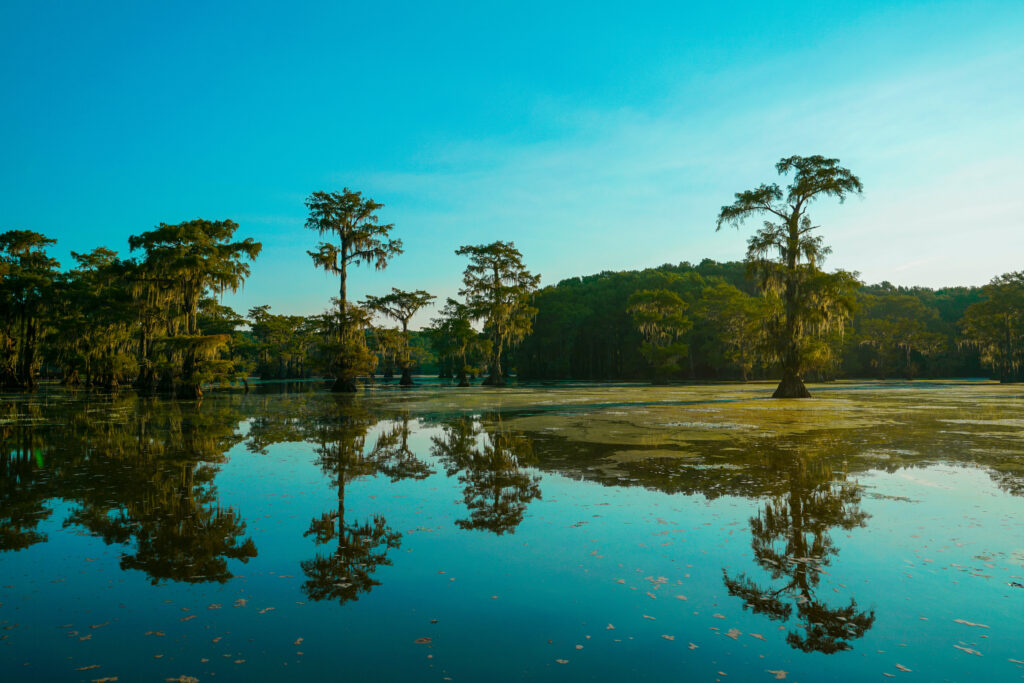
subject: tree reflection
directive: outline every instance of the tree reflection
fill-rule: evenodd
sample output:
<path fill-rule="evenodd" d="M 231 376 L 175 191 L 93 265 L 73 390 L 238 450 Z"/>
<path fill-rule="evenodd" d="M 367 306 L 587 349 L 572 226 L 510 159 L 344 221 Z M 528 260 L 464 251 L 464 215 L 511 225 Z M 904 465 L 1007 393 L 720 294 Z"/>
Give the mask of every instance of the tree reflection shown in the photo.
<path fill-rule="evenodd" d="M 463 486 L 463 501 L 470 513 L 470 518 L 457 520 L 455 524 L 464 529 L 485 529 L 496 534 L 513 533 L 522 521 L 528 504 L 542 495 L 539 486 L 540 477 L 524 470 L 523 466 L 534 461 L 531 440 L 524 435 L 505 429 L 499 416 L 494 416 L 485 427 L 467 416 L 444 423 L 442 436 L 432 438 L 432 454 L 441 459 L 448 476 L 458 475 L 458 480 Z"/>
<path fill-rule="evenodd" d="M 795 614 L 802 621 L 787 633 L 787 641 L 792 647 L 807 652 L 817 651 L 828 654 L 851 649 L 850 641 L 860 638 L 874 623 L 875 611 L 860 611 L 853 597 L 848 605 L 835 607 L 827 604 L 817 593 L 823 567 L 828 566 L 838 550 L 829 533 L 834 528 L 849 530 L 864 525 L 868 515 L 859 508 L 861 493 L 858 485 L 833 472 L 831 467 L 803 456 L 782 452 L 774 455 L 775 464 L 787 485 L 785 490 L 767 500 L 756 516 L 750 519 L 754 560 L 769 576 L 769 583 L 763 585 L 743 572 L 733 576 L 723 569 L 724 582 L 729 593 L 744 600 L 744 606 L 775 621 L 788 621 Z"/>
<path fill-rule="evenodd" d="M 378 421 L 351 397 L 333 397 L 337 410 L 314 422 L 306 439 L 314 444 L 318 464 L 331 479 L 337 490 L 337 508 L 313 519 L 305 536 L 312 536 L 319 547 L 333 542 L 333 549 L 300 563 L 307 578 L 302 587 L 310 600 L 335 600 L 341 603 L 356 599 L 380 583 L 373 576 L 379 566 L 392 564 L 387 552 L 400 546 L 401 534 L 391 528 L 383 516 L 377 513 L 367 519 L 355 521 L 346 518 L 345 501 L 346 486 L 356 479 L 381 473 L 393 481 L 410 478 L 423 479 L 432 473 L 428 466 L 416 457 L 408 447 L 409 417 L 397 420 L 379 435 L 373 448 L 367 448 L 367 433 Z"/>
<path fill-rule="evenodd" d="M 51 488 L 42 465 L 43 457 L 42 443 L 30 426 L 34 419 L 38 419 L 38 406 L 24 405 L 20 407 L 13 403 L 7 403 L 0 406 L 3 418 L 0 422 L 0 551 L 19 551 L 46 540 L 46 535 L 37 530 L 38 524 L 51 515 L 52 510 L 45 506 L 45 500 L 51 496 Z"/>
<path fill-rule="evenodd" d="M 207 406 L 124 397 L 82 403 L 22 404 L 26 411 L 14 418 L 2 432 L 2 461 L 0 465 L 0 497 L 4 501 L 3 549 L 17 549 L 46 538 L 28 529 L 51 513 L 45 506 L 47 499 L 61 498 L 74 504 L 63 526 L 80 526 L 111 544 L 126 545 L 120 561 L 122 568 L 143 570 L 155 584 L 162 580 L 193 582 L 226 581 L 232 577 L 227 561 L 233 559 L 245 562 L 258 552 L 251 538 L 244 538 L 245 525 L 237 511 L 220 506 L 214 480 L 225 451 L 243 438 L 237 432 L 239 413 L 228 401 Z"/>

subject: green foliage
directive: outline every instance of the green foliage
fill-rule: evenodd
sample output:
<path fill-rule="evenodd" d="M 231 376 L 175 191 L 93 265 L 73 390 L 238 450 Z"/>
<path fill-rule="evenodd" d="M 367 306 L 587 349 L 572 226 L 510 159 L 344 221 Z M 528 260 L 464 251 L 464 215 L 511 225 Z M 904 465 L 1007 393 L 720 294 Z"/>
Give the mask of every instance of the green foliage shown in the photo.
<path fill-rule="evenodd" d="M 0 387 L 14 387 L 33 388 L 36 384 L 36 375 L 40 360 L 39 349 L 44 330 L 45 321 L 52 305 L 54 280 L 59 263 L 47 255 L 46 248 L 57 242 L 33 231 L 11 230 L 0 234 Z"/>
<path fill-rule="evenodd" d="M 807 208 L 821 197 L 835 197 L 842 203 L 848 195 L 862 193 L 861 181 L 846 169 L 838 166 L 838 160 L 815 155 L 808 157 L 793 156 L 780 160 L 776 166 L 778 174 L 794 173 L 785 191 L 775 183 L 735 194 L 735 203 L 721 208 L 716 229 L 726 226 L 740 227 L 748 218 L 763 215 L 769 217 L 749 240 L 746 261 L 749 273 L 759 284 L 764 295 L 781 299 L 782 314 L 770 326 L 774 350 L 784 373 L 775 397 L 789 398 L 809 396 L 800 376 L 812 366 L 830 363 L 831 356 L 821 344 L 822 338 L 841 329 L 852 314 L 853 290 L 857 285 L 856 274 L 842 271 L 828 275 L 819 269 L 830 250 L 813 231 L 818 229 L 807 214 Z"/>
<path fill-rule="evenodd" d="M 689 330 L 692 324 L 685 314 L 687 305 L 679 295 L 667 289 L 641 290 L 631 295 L 628 301 L 627 311 L 633 318 L 634 323 L 645 339 L 641 347 L 641 353 L 654 368 L 656 384 L 666 382 L 669 374 L 680 369 L 679 360 L 687 354 L 688 348 L 686 343 L 680 340 L 684 333 Z"/>
<path fill-rule="evenodd" d="M 965 342 L 980 351 L 982 362 L 993 370 L 997 378 L 1004 382 L 1024 380 L 1024 272 L 1013 272 L 996 277 L 982 289 L 985 298 L 967 308 L 961 324 Z"/>
<path fill-rule="evenodd" d="M 470 262 L 463 273 L 463 286 L 459 293 L 465 297 L 468 314 L 473 320 L 483 320 L 484 330 L 491 342 L 490 373 L 484 384 L 501 385 L 505 383 L 501 363 L 503 351 L 518 344 L 532 330 L 532 322 L 537 310 L 530 302 L 541 277 L 531 274 L 524 266 L 521 255 L 512 242 L 497 241 L 486 245 L 465 245 L 456 250 L 455 254 L 469 256 Z"/>
<path fill-rule="evenodd" d="M 341 193 L 314 192 L 305 200 L 309 214 L 305 227 L 335 240 L 319 243 L 316 250 L 308 252 L 316 266 L 338 276 L 340 282 L 336 316 L 327 325 L 331 335 L 320 345 L 324 353 L 334 354 L 327 363 L 336 377 L 333 391 L 352 392 L 356 390 L 356 378 L 371 371 L 376 364 L 376 359 L 366 346 L 365 331 L 369 326 L 369 316 L 357 307 L 351 307 L 347 299 L 347 265 L 369 264 L 378 270 L 384 269 L 390 260 L 403 251 L 401 240 L 393 240 L 388 237 L 394 225 L 380 223 L 376 213 L 383 205 L 345 187 Z"/>
<path fill-rule="evenodd" d="M 357 377 L 371 374 L 376 367 L 378 361 L 377 357 L 369 348 L 367 342 L 367 331 L 371 326 L 371 313 L 361 306 L 349 304 L 343 311 L 339 306 L 319 316 L 320 332 L 318 346 L 318 353 L 322 360 L 322 368 L 328 375 L 336 378 L 334 391 L 350 393 L 356 390 L 355 381 Z"/>
<path fill-rule="evenodd" d="M 401 369 L 404 384 L 411 383 L 411 368 L 433 369 L 463 385 L 486 368 L 488 384 L 503 384 L 507 367 L 526 379 L 634 379 L 654 373 L 656 380 L 765 378 L 783 368 L 780 390 L 799 391 L 801 378 L 979 376 L 983 364 L 1004 381 L 1023 379 L 1021 273 L 1003 275 L 985 287 L 905 288 L 886 283 L 861 287 L 855 273 L 820 269 L 829 251 L 805 212 L 819 197 L 843 198 L 861 191 L 860 181 L 834 159 L 789 157 L 776 166 L 793 179 L 784 189 L 773 183 L 742 193 L 719 214 L 719 229 L 759 214 L 770 219 L 749 239 L 746 262 L 667 264 L 643 271 L 607 272 L 566 280 L 538 291 L 539 277 L 526 270 L 520 253 L 511 242 L 461 246 L 455 253 L 470 258 L 463 275 L 462 303 L 451 299 L 426 331 L 409 330 L 411 317 L 435 298 L 423 290 L 366 297 L 361 307 L 345 300 L 348 264 L 366 264 L 382 270 L 403 247 L 376 215 L 382 205 L 351 190 L 309 195 L 307 227 L 326 237 L 311 254 L 315 265 L 340 278 L 340 295 L 325 314 L 310 316 L 273 314 L 267 305 L 251 308 L 246 319 L 218 301 L 219 295 L 240 288 L 262 246 L 251 239 L 235 240 L 236 222 L 197 219 L 132 236 L 128 244 L 141 255 L 129 260 L 104 247 L 73 255 L 75 266 L 64 273 L 46 251 L 55 241 L 37 233 L 15 230 L 0 234 L 0 387 L 33 388 L 39 376 L 60 378 L 64 383 L 113 390 L 130 382 L 144 392 L 159 390 L 200 397 L 204 386 L 226 384 L 254 373 L 266 380 L 332 375 L 336 390 L 354 391 L 358 376 Z M 370 325 L 374 312 L 399 322 L 399 330 Z"/>
<path fill-rule="evenodd" d="M 434 319 L 428 333 L 432 345 L 442 364 L 442 376 L 453 377 L 457 380 L 459 386 L 469 386 L 468 375 L 478 373 L 490 351 L 491 341 L 482 337 L 472 326 L 471 315 L 466 305 L 452 299 L 448 298 L 439 318 Z"/>
<path fill-rule="evenodd" d="M 261 251 L 262 245 L 249 238 L 235 242 L 231 241 L 238 226 L 236 222 L 196 220 L 174 225 L 161 224 L 153 230 L 129 238 L 130 248 L 144 251 L 142 260 L 129 275 L 132 291 L 140 312 L 140 332 L 139 357 L 142 368 L 138 384 L 143 391 L 150 391 L 158 386 L 191 396 L 201 396 L 203 384 L 230 381 L 238 372 L 236 364 L 222 355 L 230 349 L 230 334 L 203 334 L 198 319 L 200 302 L 204 297 L 238 289 L 251 272 L 247 260 L 255 259 Z"/>
<path fill-rule="evenodd" d="M 255 374 L 262 379 L 291 379 L 308 377 L 316 365 L 311 356 L 318 343 L 318 328 L 317 319 L 294 315 L 279 315 L 271 313 L 268 305 L 251 308 L 248 316 L 250 328 L 249 336 L 243 343 L 244 353 L 250 358 Z"/>
<path fill-rule="evenodd" d="M 745 294 L 731 284 L 715 279 L 703 290 L 694 312 L 694 316 L 706 342 L 703 348 L 710 364 L 721 369 L 734 368 L 738 370 L 742 379 L 747 381 L 767 346 L 764 321 L 769 318 L 769 301 L 763 298 L 755 298 Z"/>
<path fill-rule="evenodd" d="M 362 305 L 368 310 L 398 321 L 401 325 L 401 331 L 398 335 L 385 334 L 384 330 L 379 331 L 382 351 L 386 349 L 402 371 L 401 385 L 406 386 L 412 385 L 411 370 L 413 358 L 408 327 L 410 320 L 418 311 L 436 298 L 423 290 L 409 292 L 392 287 L 391 293 L 381 297 L 367 296 Z"/>

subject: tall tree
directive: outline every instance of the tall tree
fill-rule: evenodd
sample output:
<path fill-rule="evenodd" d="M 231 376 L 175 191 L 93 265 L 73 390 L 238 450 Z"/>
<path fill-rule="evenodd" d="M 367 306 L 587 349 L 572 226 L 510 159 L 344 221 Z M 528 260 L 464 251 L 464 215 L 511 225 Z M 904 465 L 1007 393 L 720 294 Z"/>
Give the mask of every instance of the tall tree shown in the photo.
<path fill-rule="evenodd" d="M 163 380 L 167 388 L 174 388 L 186 394 L 198 397 L 202 395 L 202 384 L 219 378 L 233 367 L 233 363 L 220 359 L 219 354 L 228 348 L 229 335 L 203 335 L 197 320 L 201 298 L 208 295 L 218 295 L 226 291 L 237 291 L 251 272 L 247 260 L 256 259 L 263 245 L 249 238 L 239 241 L 231 241 L 239 225 L 232 220 L 212 221 L 197 219 L 175 225 L 161 224 L 152 231 L 129 237 L 131 250 L 144 250 L 143 270 L 150 279 L 150 285 L 170 291 L 173 308 L 165 322 L 168 335 L 161 343 L 170 361 Z"/>
<path fill-rule="evenodd" d="M 501 363 L 502 352 L 518 343 L 530 332 L 537 309 L 529 303 L 539 284 L 540 276 L 531 274 L 524 266 L 521 255 L 512 242 L 497 241 L 486 245 L 465 245 L 456 250 L 455 254 L 469 256 L 470 262 L 463 274 L 464 287 L 459 291 L 465 298 L 470 315 L 475 319 L 484 321 L 484 331 L 491 341 L 490 373 L 484 384 L 498 386 L 505 384 Z"/>
<path fill-rule="evenodd" d="M 406 386 L 413 385 L 411 374 L 412 359 L 409 341 L 409 333 L 408 326 L 411 319 L 419 310 L 433 301 L 436 297 L 423 290 L 418 290 L 410 292 L 392 287 L 391 293 L 380 297 L 372 296 L 367 296 L 364 302 L 365 307 L 373 311 L 395 320 L 401 324 L 403 349 L 395 356 L 402 373 L 399 385 Z"/>
<path fill-rule="evenodd" d="M 680 369 L 679 360 L 687 355 L 688 345 L 679 339 L 693 325 L 685 314 L 687 305 L 680 296 L 669 290 L 639 290 L 629 298 L 627 309 L 644 338 L 640 351 L 653 367 L 655 384 L 666 384 L 670 374 Z"/>
<path fill-rule="evenodd" d="M 828 299 L 830 294 L 855 278 L 849 273 L 837 273 L 832 283 L 818 267 L 831 250 L 815 232 L 820 226 L 813 224 L 807 212 L 811 204 L 821 197 L 835 197 L 842 203 L 848 195 L 862 193 L 862 182 L 848 170 L 838 165 L 839 160 L 816 155 L 808 157 L 792 156 L 781 160 L 775 165 L 779 175 L 793 173 L 792 181 L 784 190 L 774 183 L 735 194 L 735 203 L 721 208 L 716 230 L 729 225 L 739 227 L 748 217 L 767 216 L 765 223 L 749 240 L 746 260 L 749 272 L 757 278 L 763 292 L 782 298 L 784 316 L 774 335 L 776 352 L 781 363 L 783 376 L 773 398 L 805 398 L 810 396 L 801 378 L 808 352 L 808 343 L 817 333 L 841 326 L 852 312 L 844 303 L 845 296 Z"/>
<path fill-rule="evenodd" d="M 38 233 L 22 230 L 11 230 L 0 234 L 0 334 L 0 386 L 34 389 L 36 385 L 36 370 L 39 363 L 39 347 L 46 319 L 46 309 L 52 302 L 51 292 L 59 263 L 46 254 L 46 248 L 55 244 L 55 240 Z"/>
<path fill-rule="evenodd" d="M 345 348 L 351 345 L 365 347 L 365 337 L 361 328 L 355 329 L 363 315 L 349 316 L 350 306 L 347 299 L 347 269 L 349 265 L 370 264 L 377 270 L 383 270 L 392 258 L 403 251 L 401 240 L 392 240 L 389 236 L 394 224 L 381 224 L 375 212 L 384 205 L 345 187 L 342 192 L 314 192 L 305 201 L 309 214 L 305 227 L 335 240 L 318 243 L 316 251 L 309 251 L 315 266 L 340 277 L 337 322 L 339 353 L 334 364 L 336 380 L 332 390 L 338 392 L 352 392 L 356 390 L 355 377 L 373 369 L 364 362 L 351 362 L 370 357 L 369 352 L 361 353 L 363 349 Z"/>

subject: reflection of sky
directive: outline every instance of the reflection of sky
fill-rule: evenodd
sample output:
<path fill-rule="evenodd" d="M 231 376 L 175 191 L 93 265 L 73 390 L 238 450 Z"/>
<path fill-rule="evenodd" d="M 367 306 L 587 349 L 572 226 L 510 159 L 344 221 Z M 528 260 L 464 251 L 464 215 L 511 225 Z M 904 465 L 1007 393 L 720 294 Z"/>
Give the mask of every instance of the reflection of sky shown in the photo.
<path fill-rule="evenodd" d="M 1024 54 L 1019 45 L 1024 9 L 1020 2 L 868 3 L 667 3 L 596 10 L 592 4 L 467 4 L 443 12 L 425 4 L 324 4 L 281 10 L 276 3 L 188 7 L 125 4 L 43 6 L 26 1 L 0 7 L 0 79 L 9 105 L 1 109 L 0 227 L 34 229 L 58 238 L 60 259 L 100 244 L 125 250 L 126 237 L 164 221 L 232 217 L 266 247 L 244 292 L 227 300 L 239 310 L 267 302 L 278 312 L 316 313 L 337 288 L 307 260 L 315 236 L 303 230 L 303 199 L 311 190 L 352 186 L 387 204 L 382 218 L 394 223 L 408 250 L 384 273 L 353 273 L 350 293 L 356 298 L 395 286 L 453 296 L 464 263 L 452 253 L 459 244 L 514 239 L 547 285 L 571 275 L 689 260 L 741 258 L 745 236 L 713 231 L 714 216 L 735 192 L 773 179 L 772 165 L 781 155 L 821 153 L 838 157 L 864 179 L 865 199 L 817 211 L 835 251 L 831 264 L 860 270 L 866 280 L 910 284 L 977 284 L 1020 265 L 1023 165 Z"/>

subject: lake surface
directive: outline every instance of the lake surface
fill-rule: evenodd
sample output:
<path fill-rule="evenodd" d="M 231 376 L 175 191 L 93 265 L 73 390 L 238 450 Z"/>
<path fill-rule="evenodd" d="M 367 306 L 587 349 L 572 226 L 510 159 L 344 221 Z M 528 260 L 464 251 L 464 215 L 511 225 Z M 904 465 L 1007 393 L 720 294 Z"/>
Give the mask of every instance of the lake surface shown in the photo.
<path fill-rule="evenodd" d="M 378 388 L 353 397 L 334 397 L 316 385 L 266 386 L 251 394 L 212 394 L 200 403 L 45 390 L 35 395 L 0 395 L 0 680 L 43 680 L 620 680 L 629 676 L 694 680 L 1019 680 L 1024 677 L 1024 388 L 983 383 L 839 384 L 816 387 L 813 401 L 772 401 L 768 384 L 666 387 L 591 385 L 500 389 Z"/>

